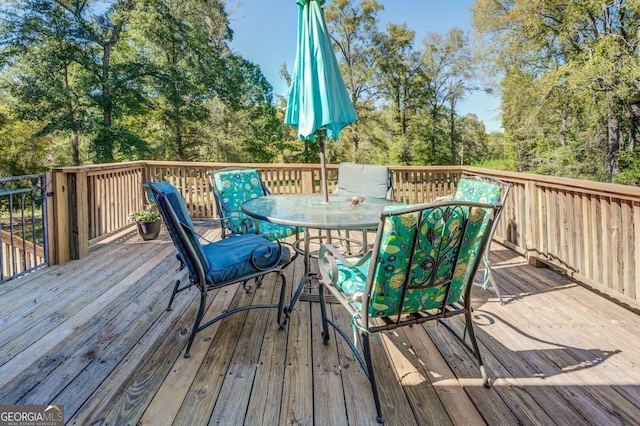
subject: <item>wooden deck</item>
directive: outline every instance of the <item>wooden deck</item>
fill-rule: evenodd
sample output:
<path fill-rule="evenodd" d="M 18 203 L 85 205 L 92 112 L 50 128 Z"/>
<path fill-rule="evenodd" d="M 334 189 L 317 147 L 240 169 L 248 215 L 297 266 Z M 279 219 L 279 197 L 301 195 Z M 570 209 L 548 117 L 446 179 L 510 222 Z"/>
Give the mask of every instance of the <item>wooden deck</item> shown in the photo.
<path fill-rule="evenodd" d="M 63 404 L 67 424 L 194 425 L 368 425 L 374 423 L 375 414 L 368 382 L 342 340 L 333 338 L 328 346 L 321 344 L 318 303 L 300 302 L 285 330 L 277 330 L 274 309 L 246 311 L 227 318 L 198 335 L 189 360 L 181 356 L 196 311 L 197 295 L 195 290 L 179 294 L 170 313 L 165 310 L 177 264 L 173 247 L 164 231 L 158 240 L 143 243 L 134 233 L 124 233 L 93 247 L 88 258 L 44 269 L 0 287 L 1 316 L 0 321 L 0 404 Z M 474 360 L 443 327 L 433 323 L 388 333 L 373 342 L 385 418 L 388 425 L 469 424 L 608 424 L 638 424 L 640 420 L 640 317 L 548 269 L 535 269 L 513 252 L 494 243 L 495 271 L 508 302 L 501 306 L 491 292 L 474 289 L 476 327 L 493 387 L 484 389 Z M 275 286 L 267 285 L 249 294 L 234 285 L 211 295 L 209 315 L 248 300 L 274 300 Z M 303 264 L 297 262 L 288 268 L 288 283 L 298 282 Z M 350 320 L 334 305 L 334 315 L 343 326 Z M 208 230 L 207 236 L 214 239 L 218 230 Z"/>

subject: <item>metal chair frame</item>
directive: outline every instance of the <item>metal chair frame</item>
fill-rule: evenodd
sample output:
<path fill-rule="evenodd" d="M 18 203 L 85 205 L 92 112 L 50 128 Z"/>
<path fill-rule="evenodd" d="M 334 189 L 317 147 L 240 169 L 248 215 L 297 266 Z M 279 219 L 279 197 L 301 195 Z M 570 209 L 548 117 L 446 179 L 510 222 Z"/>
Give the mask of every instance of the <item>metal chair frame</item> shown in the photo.
<path fill-rule="evenodd" d="M 447 201 L 431 204 L 424 204 L 382 211 L 374 249 L 354 263 L 345 257 L 332 245 L 322 245 L 319 255 L 319 266 L 322 277 L 319 288 L 319 293 L 322 321 L 322 333 L 323 341 L 326 345 L 330 337 L 328 328 L 330 324 L 349 345 L 356 359 L 367 376 L 373 394 L 378 423 L 384 422 L 371 354 L 370 336 L 376 333 L 406 326 L 411 326 L 429 321 L 439 321 L 447 325 L 447 329 L 453 333 L 475 357 L 486 388 L 491 386 L 483 363 L 473 326 L 471 300 L 471 284 L 481 262 L 482 254 L 488 245 L 490 229 L 503 206 L 498 202 L 494 205 L 459 201 Z M 477 239 L 474 251 L 470 256 L 464 274 L 465 280 L 460 287 L 461 297 L 454 302 L 448 301 L 454 276 L 450 275 L 448 279 L 440 277 L 437 261 L 430 272 L 436 271 L 437 286 L 446 286 L 446 295 L 438 305 L 430 306 L 428 310 L 412 311 L 404 311 L 405 296 L 409 288 L 428 288 L 435 285 L 432 281 L 421 283 L 409 282 L 408 277 L 398 290 L 402 295 L 396 315 L 375 318 L 369 305 L 375 301 L 371 298 L 376 288 L 374 277 L 384 245 L 382 241 L 386 222 L 392 216 L 419 212 L 419 217 L 414 242 L 406 242 L 405 254 L 410 260 L 408 264 L 412 266 L 412 261 L 423 245 L 422 240 L 433 237 L 433 230 L 424 219 L 426 211 L 432 212 L 438 210 L 444 214 L 448 209 L 466 209 L 466 218 L 456 231 L 458 250 L 454 258 L 447 257 L 446 261 L 452 264 L 451 271 L 456 271 L 456 277 L 461 272 L 457 269 L 458 257 L 462 255 L 461 245 L 468 236 L 469 212 L 473 209 L 483 209 L 486 217 L 484 232 Z M 339 275 L 339 264 L 347 269 L 364 267 L 364 261 L 369 263 L 363 294 L 345 294 L 336 286 Z M 361 345 L 359 346 L 334 322 L 327 316 L 325 289 L 329 289 L 330 293 L 352 315 L 352 325 Z M 443 321 L 456 315 L 465 315 L 465 330 L 462 336 L 457 333 Z M 468 335 L 470 344 L 465 340 Z"/>
<path fill-rule="evenodd" d="M 149 182 L 143 185 L 148 194 L 152 194 L 175 246 L 178 251 L 180 266 L 169 302 L 167 311 L 171 311 L 173 301 L 178 293 L 190 288 L 195 285 L 200 293 L 200 304 L 185 351 L 184 357 L 188 359 L 196 334 L 211 325 L 235 313 L 250 309 L 263 308 L 277 308 L 277 322 L 282 330 L 288 321 L 283 318 L 286 290 L 286 278 L 280 264 L 259 265 L 255 258 L 257 245 L 251 252 L 250 261 L 257 272 L 248 274 L 225 281 L 213 282 L 208 279 L 206 267 L 202 260 L 197 248 L 191 243 L 192 239 L 200 237 L 191 226 L 180 219 L 164 192 L 157 187 L 155 183 Z M 248 293 L 252 287 L 247 285 L 247 281 L 254 279 L 257 287 L 261 286 L 264 276 L 271 273 L 276 273 L 280 278 L 281 283 L 278 303 L 266 304 L 255 304 L 243 306 L 228 310 L 203 324 L 203 319 L 207 304 L 207 296 L 209 291 L 241 282 Z M 279 260 L 282 255 L 282 248 L 278 243 L 278 248 L 281 252 L 277 257 Z"/>
<path fill-rule="evenodd" d="M 486 290 L 490 287 L 496 295 L 500 304 L 504 304 L 501 291 L 496 282 L 492 269 L 492 264 L 490 260 L 491 252 L 491 245 L 501 217 L 504 209 L 501 209 L 497 214 L 490 232 L 489 242 L 482 258 L 483 278 L 482 288 Z M 461 179 L 468 179 L 486 183 L 490 183 L 501 187 L 500 202 L 503 206 L 506 205 L 512 184 L 493 177 L 481 175 L 463 175 Z"/>

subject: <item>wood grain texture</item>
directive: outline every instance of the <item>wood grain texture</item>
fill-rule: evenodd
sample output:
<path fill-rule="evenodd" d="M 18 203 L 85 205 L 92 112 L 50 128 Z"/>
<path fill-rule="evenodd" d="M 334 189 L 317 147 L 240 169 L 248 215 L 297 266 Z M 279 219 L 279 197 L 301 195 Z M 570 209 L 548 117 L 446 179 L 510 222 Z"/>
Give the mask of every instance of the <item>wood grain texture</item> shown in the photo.
<path fill-rule="evenodd" d="M 143 242 L 131 231 L 93 245 L 87 258 L 44 269 L 0 287 L 3 310 L 0 320 L 0 403 L 64 403 L 67 424 L 132 424 L 149 425 L 196 424 L 354 424 L 374 424 L 375 414 L 369 383 L 343 340 L 333 332 L 328 346 L 321 343 L 318 303 L 299 302 L 284 330 L 278 330 L 275 309 L 248 311 L 231 316 L 198 334 L 189 359 L 181 357 L 199 301 L 195 288 L 178 294 L 171 312 L 165 310 L 177 264 L 175 251 L 164 230 L 157 241 Z M 492 244 L 494 274 L 507 302 L 501 306 L 490 291 L 474 287 L 475 327 L 493 387 L 484 389 L 474 357 L 439 324 L 427 324 L 371 338 L 386 424 L 634 424 L 640 416 L 640 374 L 638 370 L 640 317 L 549 269 L 535 269 L 526 260 L 500 244 Z M 247 294 L 239 285 L 210 293 L 206 318 L 252 300 L 269 302 L 277 299 L 277 287 L 270 277 L 262 287 Z M 302 258 L 286 269 L 289 295 L 302 275 Z M 350 334 L 350 319 L 338 305 L 330 304 L 331 317 Z M 623 228 L 634 222 L 623 208 L 620 215 Z M 591 211 L 590 205 L 582 200 L 573 203 Z M 213 240 L 219 231 L 202 229 Z M 453 326 L 462 332 L 462 322 L 454 318 Z M 637 254 L 623 252 L 623 257 L 636 259 Z"/>

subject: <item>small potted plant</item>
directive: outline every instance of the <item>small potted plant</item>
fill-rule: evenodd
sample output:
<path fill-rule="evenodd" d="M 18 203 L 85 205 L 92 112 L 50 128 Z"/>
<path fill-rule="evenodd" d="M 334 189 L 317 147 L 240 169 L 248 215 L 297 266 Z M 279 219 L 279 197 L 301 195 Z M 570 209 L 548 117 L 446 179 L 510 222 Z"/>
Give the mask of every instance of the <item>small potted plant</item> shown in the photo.
<path fill-rule="evenodd" d="M 140 210 L 129 215 L 129 219 L 136 222 L 137 229 L 138 233 L 143 240 L 152 240 L 158 237 L 161 227 L 160 217 L 156 212 L 153 207 L 149 205 Z"/>

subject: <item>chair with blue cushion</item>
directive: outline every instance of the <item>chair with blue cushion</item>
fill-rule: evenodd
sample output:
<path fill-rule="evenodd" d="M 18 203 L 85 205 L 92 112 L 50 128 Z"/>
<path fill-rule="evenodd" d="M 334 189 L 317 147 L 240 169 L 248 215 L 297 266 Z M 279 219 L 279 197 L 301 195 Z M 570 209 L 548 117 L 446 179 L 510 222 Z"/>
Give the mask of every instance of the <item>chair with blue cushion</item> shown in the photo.
<path fill-rule="evenodd" d="M 263 181 L 259 170 L 247 168 L 225 168 L 215 171 L 207 172 L 214 195 L 215 202 L 219 217 L 223 219 L 222 226 L 222 232 L 223 238 L 236 234 L 263 234 L 272 240 L 278 240 L 297 234 L 298 230 L 296 227 L 281 225 L 253 218 L 240 211 L 242 204 L 250 199 L 265 196 L 271 194 Z"/>
<path fill-rule="evenodd" d="M 288 248 L 269 240 L 263 236 L 254 234 L 236 235 L 214 242 L 202 244 L 191 220 L 184 200 L 179 192 L 168 181 L 154 183 L 150 181 L 144 185 L 145 191 L 153 197 L 173 242 L 177 249 L 181 267 L 188 269 L 188 281 L 186 285 L 177 279 L 169 303 L 169 310 L 176 294 L 193 286 L 198 288 L 200 296 L 200 304 L 186 348 L 184 357 L 188 357 L 196 334 L 216 322 L 232 314 L 249 309 L 258 308 L 277 308 L 277 321 L 281 330 L 287 323 L 282 318 L 286 288 L 286 279 L 281 267 L 284 260 L 291 257 Z M 203 319 L 207 303 L 207 292 L 216 289 L 236 283 L 243 282 L 247 291 L 251 288 L 245 284 L 250 280 L 255 280 L 257 286 L 261 286 L 265 274 L 276 273 L 280 278 L 280 290 L 278 304 L 255 304 L 231 309 L 203 324 Z"/>
<path fill-rule="evenodd" d="M 462 176 L 456 187 L 456 191 L 454 195 L 451 199 L 455 200 L 476 202 L 491 203 L 499 202 L 504 206 L 507 200 L 511 184 L 492 177 L 479 175 L 475 176 Z M 490 238 L 482 259 L 483 277 L 482 287 L 486 289 L 490 286 L 494 291 L 498 299 L 500 304 L 503 304 L 502 294 L 496 282 L 491 268 L 490 253 L 491 242 L 496 231 L 502 213 L 502 209 L 496 217 L 490 232 Z"/>
<path fill-rule="evenodd" d="M 501 209 L 501 205 L 455 201 L 437 203 L 408 206 L 395 205 L 387 207 L 382 211 L 374 248 L 356 261 L 345 257 L 332 245 L 322 245 L 319 254 L 319 265 L 321 276 L 319 290 L 321 309 L 323 342 L 327 343 L 329 339 L 328 325 L 332 326 L 348 343 L 370 382 L 377 413 L 377 421 L 383 423 L 378 387 L 375 378 L 370 346 L 370 336 L 376 333 L 435 320 L 441 321 L 455 334 L 444 320 L 457 315 L 465 315 L 465 336 L 455 335 L 475 355 L 485 387 L 489 387 L 489 380 L 482 361 L 472 323 L 470 288 L 489 239 L 492 224 Z M 351 342 L 347 333 L 327 316 L 325 290 L 328 290 L 349 313 L 356 341 Z"/>

